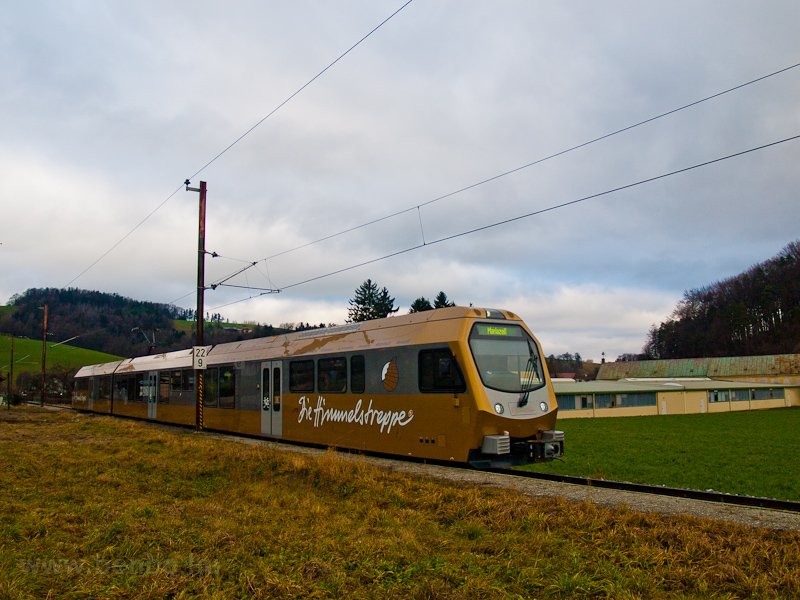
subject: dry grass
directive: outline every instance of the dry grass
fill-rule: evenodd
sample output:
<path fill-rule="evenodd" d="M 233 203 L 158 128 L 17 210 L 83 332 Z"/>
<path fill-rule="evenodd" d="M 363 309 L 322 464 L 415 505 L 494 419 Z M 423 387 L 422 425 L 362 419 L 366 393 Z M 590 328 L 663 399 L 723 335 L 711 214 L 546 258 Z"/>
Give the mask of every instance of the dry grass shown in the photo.
<path fill-rule="evenodd" d="M 611 510 L 553 499 L 533 500 L 512 491 L 473 488 L 390 473 L 328 453 L 315 457 L 242 444 L 110 418 L 26 408 L 0 413 L 0 598 L 91 597 L 128 598 L 372 597 L 467 598 L 483 597 L 746 598 L 800 597 L 800 533 L 755 530 L 724 523 Z"/>

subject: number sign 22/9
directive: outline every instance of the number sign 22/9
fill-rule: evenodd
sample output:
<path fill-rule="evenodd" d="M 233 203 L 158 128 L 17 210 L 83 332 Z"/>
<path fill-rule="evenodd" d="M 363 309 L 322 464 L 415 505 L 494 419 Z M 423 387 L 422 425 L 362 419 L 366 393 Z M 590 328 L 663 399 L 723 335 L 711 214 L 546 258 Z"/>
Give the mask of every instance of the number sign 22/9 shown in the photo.
<path fill-rule="evenodd" d="M 196 346 L 192 348 L 192 353 L 193 363 L 192 368 L 196 370 L 206 370 L 206 360 L 210 351 L 213 346 Z"/>

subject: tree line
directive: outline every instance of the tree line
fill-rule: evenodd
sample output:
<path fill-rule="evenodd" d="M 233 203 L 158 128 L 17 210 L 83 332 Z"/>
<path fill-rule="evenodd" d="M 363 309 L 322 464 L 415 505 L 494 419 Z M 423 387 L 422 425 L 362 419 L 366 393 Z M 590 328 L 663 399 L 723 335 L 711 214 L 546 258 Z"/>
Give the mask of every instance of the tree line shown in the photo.
<path fill-rule="evenodd" d="M 193 334 L 175 326 L 175 320 L 193 320 L 196 311 L 171 305 L 130 299 L 119 295 L 73 288 L 33 288 L 11 297 L 9 304 L 13 309 L 0 317 L 0 331 L 13 336 L 41 339 L 43 326 L 43 306 L 48 304 L 48 338 L 54 343 L 72 338 L 70 345 L 101 351 L 120 356 L 134 356 L 186 348 L 193 344 Z M 253 325 L 245 332 L 224 327 L 221 314 L 207 315 L 210 325 L 205 332 L 205 343 L 213 344 L 275 334 L 277 330 L 270 325 Z"/>
<path fill-rule="evenodd" d="M 353 298 L 349 299 L 348 322 L 360 322 L 374 319 L 385 318 L 399 311 L 399 307 L 395 305 L 395 298 L 390 295 L 388 290 L 385 286 L 379 289 L 378 284 L 367 278 L 355 291 Z M 455 306 L 457 305 L 449 299 L 444 291 L 440 291 L 434 299 L 433 303 L 423 296 L 415 299 L 410 308 L 409 313 L 413 313 Z"/>
<path fill-rule="evenodd" d="M 778 255 L 754 266 L 742 273 L 701 288 L 686 291 L 668 320 L 650 328 L 643 353 L 647 358 L 656 359 L 731 356 L 747 356 L 792 353 L 800 353 L 800 239 L 787 245 Z"/>

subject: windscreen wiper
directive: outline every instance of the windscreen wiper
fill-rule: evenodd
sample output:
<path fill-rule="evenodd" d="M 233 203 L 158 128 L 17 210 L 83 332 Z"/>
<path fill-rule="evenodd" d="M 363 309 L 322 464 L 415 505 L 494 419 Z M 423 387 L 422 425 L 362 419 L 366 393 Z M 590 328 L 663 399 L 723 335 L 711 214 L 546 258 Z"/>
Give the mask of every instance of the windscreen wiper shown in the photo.
<path fill-rule="evenodd" d="M 532 355 L 528 360 L 526 366 L 527 375 L 518 401 L 518 407 L 523 407 L 527 405 L 530 392 L 532 390 L 535 373 L 535 363 Z"/>

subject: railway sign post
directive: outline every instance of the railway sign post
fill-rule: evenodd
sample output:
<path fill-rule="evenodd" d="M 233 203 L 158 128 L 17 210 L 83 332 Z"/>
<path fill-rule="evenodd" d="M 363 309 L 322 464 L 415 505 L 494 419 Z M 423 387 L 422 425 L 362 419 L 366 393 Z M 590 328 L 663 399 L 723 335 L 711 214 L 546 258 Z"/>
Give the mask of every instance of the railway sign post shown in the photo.
<path fill-rule="evenodd" d="M 204 343 L 204 296 L 205 286 L 204 281 L 205 241 L 206 202 L 207 184 L 201 180 L 199 188 L 191 188 L 188 178 L 185 182 L 187 191 L 199 192 L 199 215 L 198 240 L 197 287 L 197 309 L 196 320 L 197 326 L 195 343 L 201 347 Z M 203 406 L 203 368 L 195 367 L 196 409 L 196 431 L 204 429 Z"/>
<path fill-rule="evenodd" d="M 206 360 L 210 351 L 213 346 L 208 346 L 194 346 L 192 352 L 193 363 L 192 368 L 195 370 L 206 370 Z"/>

